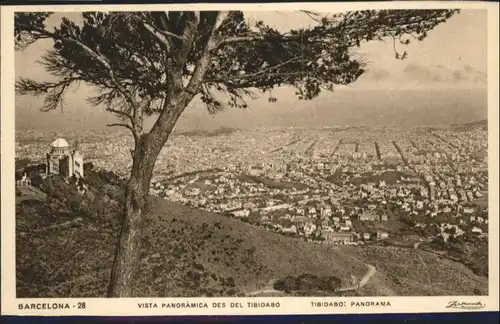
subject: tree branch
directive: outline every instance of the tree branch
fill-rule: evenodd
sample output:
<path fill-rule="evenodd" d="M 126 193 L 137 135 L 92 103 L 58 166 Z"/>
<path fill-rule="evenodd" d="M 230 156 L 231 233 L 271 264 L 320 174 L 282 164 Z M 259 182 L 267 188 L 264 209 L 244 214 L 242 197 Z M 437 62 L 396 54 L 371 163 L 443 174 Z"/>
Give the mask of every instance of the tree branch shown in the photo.
<path fill-rule="evenodd" d="M 307 10 L 299 10 L 304 13 L 310 18 L 316 22 L 320 23 L 321 21 L 322 20 L 318 17 L 321 17 L 319 13 Z"/>
<path fill-rule="evenodd" d="M 114 109 L 109 107 L 106 110 L 124 117 L 128 118 L 133 125 L 134 121 L 133 116 L 123 111 Z"/>
<path fill-rule="evenodd" d="M 360 11 L 351 11 L 324 22 L 317 26 L 322 28 L 314 28 L 306 30 L 306 33 L 284 34 L 280 33 L 270 34 L 264 34 L 256 32 L 251 32 L 244 35 L 229 37 L 222 39 L 218 46 L 234 43 L 262 41 L 275 39 L 281 42 L 295 41 L 302 37 L 306 38 L 313 37 L 330 37 L 335 36 L 332 39 L 341 37 L 343 44 L 348 40 L 347 35 L 353 31 L 360 35 L 360 39 L 366 39 L 371 29 L 375 29 L 380 37 L 391 36 L 397 36 L 397 31 L 406 29 L 409 27 L 414 27 L 420 24 L 425 23 L 432 19 L 438 19 L 440 14 L 436 14 L 436 17 L 423 15 L 416 15 L 411 19 L 404 21 L 390 21 L 401 19 L 398 15 L 391 11 L 387 13 L 382 21 L 380 12 L 374 13 L 368 12 L 367 13 L 361 12 L 364 17 L 350 19 Z M 351 46 L 355 44 L 355 40 L 349 40 L 349 44 L 345 44 Z M 313 12 L 303 10 L 302 11 L 309 15 Z M 326 39 L 320 39 L 319 42 L 324 42 Z M 443 21 L 437 20 L 435 24 Z M 453 13 L 455 10 L 448 10 Z M 382 12 L 387 12 L 387 10 L 383 10 Z M 425 31 L 426 27 L 421 30 Z"/>
<path fill-rule="evenodd" d="M 212 51 L 216 48 L 220 42 L 216 34 L 216 30 L 215 26 L 220 26 L 221 22 L 221 16 L 219 12 L 218 15 L 213 26 L 211 30 L 203 52 L 197 63 L 192 75 L 184 91 L 194 96 L 197 92 L 209 67 L 210 60 Z"/>
<path fill-rule="evenodd" d="M 157 28 L 147 23 L 144 22 L 142 23 L 146 30 L 150 32 L 157 40 L 166 47 L 167 52 L 170 52 L 170 43 L 167 37 L 166 37 L 166 33 L 168 33 L 167 35 L 172 36 L 174 35 L 178 37 L 178 36 L 172 33 L 164 32 L 161 31 Z"/>
<path fill-rule="evenodd" d="M 154 26 L 151 26 L 154 30 L 158 32 L 167 38 L 168 37 L 173 37 L 182 41 L 185 42 L 186 40 L 185 38 L 174 33 L 167 31 L 161 30 Z"/>
<path fill-rule="evenodd" d="M 181 38 L 183 41 L 178 52 L 176 54 L 176 63 L 177 69 L 182 70 L 187 60 L 187 57 L 192 48 L 192 46 L 196 38 L 200 21 L 200 12 L 188 12 L 183 14 L 189 15 L 189 19 L 186 21 L 182 36 Z"/>
<path fill-rule="evenodd" d="M 229 16 L 229 12 L 227 11 L 220 11 L 216 19 L 216 21 L 214 25 L 214 32 L 218 32 L 220 28 L 222 28 L 224 24 L 228 21 Z"/>
<path fill-rule="evenodd" d="M 268 41 L 277 40 L 282 43 L 293 42 L 297 41 L 301 39 L 308 39 L 308 43 L 323 43 L 329 40 L 327 35 L 314 34 L 308 33 L 299 34 L 279 35 L 264 35 L 255 33 L 251 33 L 243 36 L 228 37 L 222 40 L 218 43 L 218 47 L 229 44 L 238 43 L 242 43 L 246 42 L 249 43 L 259 41 Z M 315 36 L 318 39 L 310 39 Z M 331 40 L 337 39 L 332 37 Z"/>
<path fill-rule="evenodd" d="M 209 35 L 189 81 L 185 87 L 180 89 L 179 95 L 175 94 L 169 102 L 165 101 L 163 110 L 151 130 L 150 134 L 152 142 L 162 142 L 162 145 L 169 135 L 175 123 L 194 96 L 198 93 L 201 84 L 205 75 L 209 68 L 210 64 L 211 55 L 213 51 L 217 46 L 219 40 L 216 36 L 216 30 L 215 26 L 220 26 L 221 22 L 221 18 L 220 13 L 218 13 L 214 23 L 210 28 Z M 172 90 L 177 92 L 177 89 Z"/>
<path fill-rule="evenodd" d="M 134 128 L 134 127 L 131 126 L 127 124 L 121 123 L 113 123 L 105 125 L 108 127 L 124 127 L 131 131 L 134 138 L 135 143 L 137 143 L 138 137 L 138 136 Z"/>
<path fill-rule="evenodd" d="M 205 83 L 212 83 L 216 80 L 221 80 L 229 81 L 230 79 L 241 78 L 241 79 L 254 78 L 264 74 L 267 76 L 293 75 L 297 75 L 297 73 L 301 73 L 303 72 L 299 72 L 291 74 L 283 73 L 270 74 L 268 73 L 272 71 L 284 66 L 297 60 L 300 57 L 295 57 L 293 58 L 281 63 L 268 68 L 252 74 L 246 74 L 235 76 L 229 76 L 232 78 L 228 78 L 224 79 L 223 77 L 225 76 L 215 76 L 215 78 L 202 82 Z"/>
<path fill-rule="evenodd" d="M 81 48 L 86 54 L 95 59 L 103 65 L 107 70 L 112 83 L 129 102 L 132 106 L 136 114 L 139 114 L 138 110 L 142 108 L 140 106 L 130 92 L 122 85 L 116 76 L 113 69 L 109 63 L 104 55 L 98 51 L 94 51 L 89 47 L 81 42 L 71 38 L 65 37 L 60 36 L 54 33 L 44 30 L 37 30 L 40 34 L 51 38 L 56 39 L 74 44 Z M 140 125 L 136 125 L 134 120 L 133 126 L 136 130 L 135 133 L 140 133 L 139 126 Z"/>
<path fill-rule="evenodd" d="M 76 77 L 68 77 L 58 82 L 38 82 L 32 79 L 22 78 L 17 82 L 15 86 L 18 93 L 22 95 L 30 93 L 41 94 L 46 94 L 44 102 L 44 111 L 55 110 L 60 103 L 62 106 L 62 98 L 65 91 L 70 87 L 73 82 L 81 81 L 81 79 Z"/>

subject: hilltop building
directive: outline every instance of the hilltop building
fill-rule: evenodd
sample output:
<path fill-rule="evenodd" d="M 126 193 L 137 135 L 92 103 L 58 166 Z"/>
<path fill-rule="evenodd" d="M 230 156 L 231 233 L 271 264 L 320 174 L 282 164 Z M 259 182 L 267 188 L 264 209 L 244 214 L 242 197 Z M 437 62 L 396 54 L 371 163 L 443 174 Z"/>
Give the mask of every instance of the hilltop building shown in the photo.
<path fill-rule="evenodd" d="M 25 172 L 22 177 L 22 178 L 17 179 L 17 173 L 16 176 L 16 186 L 31 186 L 31 180 L 27 175 Z"/>
<path fill-rule="evenodd" d="M 46 171 L 47 175 L 52 174 L 60 175 L 66 178 L 71 178 L 73 175 L 77 178 L 83 178 L 84 176 L 83 166 L 84 162 L 83 155 L 78 149 L 78 145 L 76 142 L 74 149 L 71 149 L 67 141 L 61 138 L 58 138 L 51 143 L 51 150 L 46 154 L 47 162 L 47 169 Z"/>

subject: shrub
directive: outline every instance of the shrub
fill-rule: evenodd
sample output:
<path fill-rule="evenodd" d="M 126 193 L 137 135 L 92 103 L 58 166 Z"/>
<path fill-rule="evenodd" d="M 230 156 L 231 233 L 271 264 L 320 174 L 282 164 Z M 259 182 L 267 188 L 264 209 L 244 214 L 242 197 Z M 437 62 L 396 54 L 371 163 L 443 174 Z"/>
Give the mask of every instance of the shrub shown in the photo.
<path fill-rule="evenodd" d="M 288 276 L 281 280 L 277 280 L 274 284 L 274 289 L 288 293 L 293 292 L 300 295 L 325 295 L 335 293 L 339 289 L 341 284 L 341 280 L 333 276 L 327 277 L 321 277 L 306 273 L 296 277 Z"/>

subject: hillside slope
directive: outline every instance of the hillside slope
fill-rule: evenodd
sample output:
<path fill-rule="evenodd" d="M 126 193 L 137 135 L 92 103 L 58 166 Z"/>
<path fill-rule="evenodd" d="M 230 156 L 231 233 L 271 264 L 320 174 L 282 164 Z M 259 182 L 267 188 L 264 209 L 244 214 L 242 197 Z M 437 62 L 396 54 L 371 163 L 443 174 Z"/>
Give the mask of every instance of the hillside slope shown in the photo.
<path fill-rule="evenodd" d="M 272 233 L 265 230 L 227 217 L 193 209 L 151 196 L 152 210 L 151 215 L 146 224 L 140 270 L 136 279 L 135 296 L 211 296 L 242 295 L 246 292 L 264 287 L 272 279 L 309 273 L 317 275 L 335 276 L 345 281 L 354 276 L 360 278 L 367 269 L 362 261 L 342 253 L 336 248 L 324 245 L 315 245 Z M 76 215 L 70 212 L 56 212 L 41 200 L 25 200 L 17 206 L 18 231 L 16 243 L 18 297 L 62 297 L 105 296 L 118 230 L 117 226 L 97 220 L 85 218 L 68 226 L 42 229 L 75 219 Z"/>
<path fill-rule="evenodd" d="M 242 296 L 251 291 L 267 287 L 269 281 L 307 273 L 319 276 L 334 276 L 342 280 L 342 286 L 348 286 L 363 276 L 368 262 L 378 269 L 372 280 L 354 294 L 367 296 L 382 295 L 468 295 L 485 293 L 487 278 L 475 276 L 471 271 L 459 264 L 423 251 L 391 247 L 335 247 L 304 242 L 298 239 L 279 235 L 225 216 L 191 208 L 151 196 L 151 211 L 146 224 L 140 269 L 134 289 L 136 296 L 160 297 L 203 296 Z M 76 222 L 77 215 L 70 211 L 65 211 L 62 205 L 36 197 L 29 199 L 18 199 L 16 248 L 17 260 L 17 297 L 105 297 L 115 245 L 119 231 L 117 223 L 79 215 L 81 220 Z"/>
<path fill-rule="evenodd" d="M 377 268 L 377 274 L 357 293 L 364 295 L 442 296 L 449 295 L 488 295 L 488 278 L 473 273 L 469 268 L 458 262 L 442 258 L 432 253 L 417 249 L 389 246 L 385 247 L 379 246 L 368 246 L 361 248 L 343 247 L 343 252 L 361 259 Z"/>

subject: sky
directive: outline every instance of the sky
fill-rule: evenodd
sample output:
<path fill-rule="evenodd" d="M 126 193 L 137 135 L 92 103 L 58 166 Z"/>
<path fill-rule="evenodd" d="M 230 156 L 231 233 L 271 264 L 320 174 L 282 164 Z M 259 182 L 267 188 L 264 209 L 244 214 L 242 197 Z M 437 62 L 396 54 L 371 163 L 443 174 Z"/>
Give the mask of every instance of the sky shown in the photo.
<path fill-rule="evenodd" d="M 409 53 L 407 60 L 395 60 L 392 42 L 372 42 L 361 46 L 355 53 L 369 62 L 368 71 L 345 91 L 360 91 L 431 90 L 486 89 L 487 55 L 487 14 L 485 10 L 464 10 L 430 32 L 428 37 L 422 42 L 414 41 L 408 46 L 400 47 Z M 97 107 L 90 107 L 84 100 L 90 89 L 83 84 L 78 89 L 74 89 L 67 95 L 64 110 L 45 113 L 40 112 L 41 99 L 28 96 L 18 96 L 16 104 L 16 123 L 18 127 L 46 128 L 55 123 L 71 126 L 80 123 L 91 126 L 101 127 L 112 120 L 110 116 Z M 248 111 L 222 112 L 221 123 L 231 123 L 239 119 L 244 119 L 254 126 L 262 125 L 262 120 L 284 115 L 290 105 L 305 106 L 304 102 L 297 100 L 289 89 L 277 89 L 272 94 L 279 99 L 276 104 L 270 104 L 266 97 L 250 102 L 251 119 Z M 50 41 L 42 41 L 32 45 L 25 51 L 16 52 L 15 57 L 16 77 L 28 77 L 40 80 L 51 79 L 49 75 L 38 62 L 43 54 L 51 45 Z M 259 20 L 283 31 L 293 28 L 306 27 L 315 23 L 306 14 L 298 12 L 246 12 L 245 17 L 251 20 Z M 213 123 L 213 117 L 208 116 L 200 103 L 195 100 L 181 118 L 180 124 L 195 127 L 212 124 L 220 127 L 221 121 Z M 325 93 L 307 105 L 321 106 L 337 99 L 338 93 Z M 60 13 L 50 18 L 49 25 L 55 25 L 63 15 L 73 19 L 78 17 L 78 13 Z"/>
<path fill-rule="evenodd" d="M 359 51 L 370 61 L 373 69 L 379 71 L 384 70 L 390 75 L 383 86 L 390 88 L 401 86 L 401 81 L 398 77 L 407 65 L 416 65 L 431 69 L 440 66 L 450 69 L 461 69 L 466 65 L 480 72 L 486 73 L 487 39 L 487 23 L 486 10 L 464 10 L 429 33 L 429 37 L 422 42 L 414 41 L 407 47 L 399 47 L 408 50 L 410 57 L 406 60 L 395 60 L 392 46 L 392 42 L 375 42 L 364 44 Z M 287 30 L 300 26 L 304 27 L 311 25 L 311 21 L 306 15 L 296 12 L 292 13 L 274 12 L 255 12 L 245 15 L 252 19 L 261 19 L 281 30 Z M 371 86 L 367 79 L 355 85 L 363 88 Z M 470 83 L 463 86 L 475 86 Z"/>

